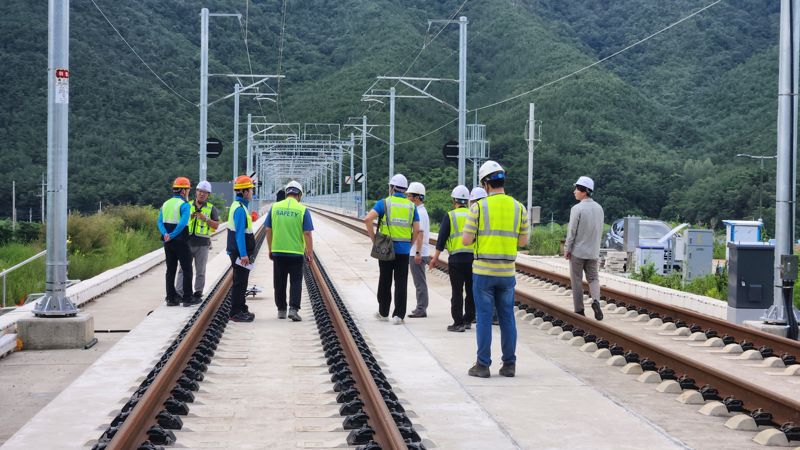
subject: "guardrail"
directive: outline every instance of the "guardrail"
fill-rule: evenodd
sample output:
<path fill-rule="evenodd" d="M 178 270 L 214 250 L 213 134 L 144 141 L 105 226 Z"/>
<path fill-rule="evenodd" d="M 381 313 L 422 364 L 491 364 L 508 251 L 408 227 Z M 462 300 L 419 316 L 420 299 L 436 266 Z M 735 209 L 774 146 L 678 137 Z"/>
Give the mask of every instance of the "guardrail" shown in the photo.
<path fill-rule="evenodd" d="M 20 268 L 29 263 L 45 255 L 46 253 L 46 249 L 35 255 L 11 267 L 0 272 L 0 277 L 2 277 L 2 306 L 4 309 L 7 305 L 6 300 L 6 287 L 7 275 L 15 270 Z"/>

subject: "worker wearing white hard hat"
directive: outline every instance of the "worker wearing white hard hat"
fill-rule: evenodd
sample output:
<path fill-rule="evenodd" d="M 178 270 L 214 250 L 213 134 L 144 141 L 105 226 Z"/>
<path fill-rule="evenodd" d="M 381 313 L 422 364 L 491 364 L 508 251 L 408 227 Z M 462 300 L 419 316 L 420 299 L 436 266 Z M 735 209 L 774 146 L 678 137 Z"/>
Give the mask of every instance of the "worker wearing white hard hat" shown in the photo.
<path fill-rule="evenodd" d="M 401 174 L 394 174 L 389 181 L 389 196 L 379 201 L 375 205 L 364 218 L 365 227 L 370 238 L 374 244 L 376 233 L 373 223 L 377 218 L 378 222 L 378 233 L 387 236 L 391 239 L 395 256 L 393 260 L 379 260 L 379 268 L 380 272 L 377 296 L 379 310 L 374 316 L 379 320 L 388 322 L 392 298 L 392 282 L 395 281 L 394 298 L 394 309 L 391 315 L 392 324 L 398 325 L 402 324 L 406 315 L 407 299 L 407 283 L 409 268 L 409 257 L 412 247 L 412 243 L 417 241 L 420 230 L 419 225 L 420 217 L 414 204 L 403 195 L 409 187 L 406 177 Z"/>
<path fill-rule="evenodd" d="M 591 305 L 596 320 L 603 320 L 603 313 L 599 305 L 600 291 L 598 269 L 601 236 L 604 222 L 604 210 L 592 197 L 595 187 L 594 181 L 586 176 L 580 176 L 574 185 L 573 194 L 578 203 L 571 208 L 570 218 L 565 245 L 565 257 L 570 261 L 570 275 L 574 310 L 577 314 L 584 315 L 584 307 L 583 274 L 585 273 L 590 295 Z"/>
<path fill-rule="evenodd" d="M 313 252 L 313 224 L 310 212 L 302 203 L 303 187 L 299 182 L 291 180 L 284 189 L 286 198 L 272 205 L 265 219 L 265 227 L 270 259 L 273 263 L 273 279 L 274 297 L 278 319 L 288 318 L 294 322 L 303 320 L 300 315 L 304 262 L 310 262 Z M 287 286 L 289 290 L 289 300 L 287 306 Z"/>
<path fill-rule="evenodd" d="M 429 301 L 426 274 L 425 268 L 430 260 L 430 251 L 428 243 L 430 238 L 430 220 L 424 202 L 426 192 L 425 187 L 421 182 L 411 182 L 405 193 L 407 199 L 411 201 L 415 206 L 419 219 L 419 231 L 418 236 L 411 246 L 411 252 L 409 260 L 409 268 L 415 288 L 416 294 L 416 308 L 407 316 L 411 318 L 422 318 L 427 317 L 427 309 Z"/>
<path fill-rule="evenodd" d="M 477 345 L 477 361 L 468 371 L 468 375 L 485 378 L 490 377 L 492 328 L 492 312 L 496 310 L 501 333 L 502 365 L 498 374 L 508 377 L 516 376 L 516 341 L 517 333 L 514 314 L 515 263 L 518 249 L 527 245 L 529 236 L 528 212 L 520 202 L 505 194 L 506 171 L 499 163 L 489 160 L 479 168 L 479 181 L 489 195 L 473 204 L 464 226 L 462 241 L 464 245 L 474 244 L 473 279 L 473 288 L 477 319 L 476 333 Z"/>
<path fill-rule="evenodd" d="M 473 202 L 474 202 L 488 196 L 486 190 L 481 187 L 474 187 L 470 193 L 469 195 L 470 207 Z"/>
<path fill-rule="evenodd" d="M 469 214 L 468 204 L 470 197 L 470 192 L 464 185 L 458 185 L 451 191 L 452 208 L 441 222 L 434 255 L 429 264 L 429 268 L 433 269 L 439 258 L 442 251 L 446 249 L 448 253 L 448 271 L 451 287 L 451 316 L 454 322 L 446 327 L 447 331 L 456 332 L 463 332 L 467 329 L 471 329 L 472 323 L 475 318 L 475 307 L 473 294 L 472 271 L 474 245 L 464 245 L 461 238 L 467 218 Z"/>
<path fill-rule="evenodd" d="M 211 242 L 211 236 L 218 228 L 220 219 L 218 209 L 208 200 L 212 190 L 211 184 L 204 179 L 198 183 L 195 189 L 195 198 L 191 205 L 190 221 L 187 227 L 189 234 L 189 248 L 194 266 L 194 278 L 192 298 L 192 303 L 199 303 L 202 299 L 205 283 L 206 268 Z M 175 285 L 177 294 L 183 296 L 183 270 L 179 269 Z"/>

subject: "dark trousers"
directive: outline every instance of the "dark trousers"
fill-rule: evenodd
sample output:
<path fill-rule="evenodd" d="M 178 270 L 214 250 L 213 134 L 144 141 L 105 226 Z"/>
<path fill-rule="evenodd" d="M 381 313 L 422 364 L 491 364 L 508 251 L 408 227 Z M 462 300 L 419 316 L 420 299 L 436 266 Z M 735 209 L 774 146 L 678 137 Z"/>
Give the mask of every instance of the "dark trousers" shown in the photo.
<path fill-rule="evenodd" d="M 164 248 L 166 259 L 166 297 L 167 301 L 172 301 L 177 300 L 177 295 L 175 287 L 175 279 L 179 263 L 183 274 L 183 279 L 182 283 L 183 289 L 182 301 L 191 301 L 193 272 L 192 263 L 192 256 L 187 241 L 183 240 L 171 240 L 164 243 Z"/>
<path fill-rule="evenodd" d="M 472 261 L 458 263 L 448 262 L 448 269 L 451 287 L 451 315 L 455 325 L 462 325 L 470 323 L 475 319 L 475 307 L 472 282 Z M 463 296 L 466 289 L 466 297 Z"/>
<path fill-rule="evenodd" d="M 290 293 L 289 308 L 296 310 L 300 310 L 303 276 L 303 264 L 305 259 L 302 255 L 294 256 L 283 256 L 273 255 L 273 279 L 275 303 L 279 311 L 285 311 L 287 308 L 286 296 L 287 284 L 287 277 L 290 284 Z"/>
<path fill-rule="evenodd" d="M 409 264 L 409 254 L 396 254 L 395 259 L 391 261 L 379 261 L 379 268 L 380 272 L 377 296 L 380 314 L 385 317 L 388 316 L 392 298 L 392 279 L 394 279 L 395 288 L 394 293 L 394 311 L 391 316 L 396 316 L 402 319 L 405 317 L 407 304 L 407 291 Z"/>
<path fill-rule="evenodd" d="M 233 281 L 231 291 L 231 305 L 230 316 L 233 316 L 242 311 L 248 312 L 245 303 L 245 298 L 250 272 L 250 270 L 240 266 L 235 263 L 237 256 L 229 255 L 231 260 L 233 273 Z"/>

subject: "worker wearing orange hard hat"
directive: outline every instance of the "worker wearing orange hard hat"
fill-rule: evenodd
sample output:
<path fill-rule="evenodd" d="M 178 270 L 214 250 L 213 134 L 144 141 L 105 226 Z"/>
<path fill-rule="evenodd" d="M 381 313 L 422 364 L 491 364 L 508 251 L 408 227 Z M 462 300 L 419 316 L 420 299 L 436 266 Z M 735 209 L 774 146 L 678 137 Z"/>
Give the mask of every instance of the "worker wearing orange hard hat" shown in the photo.
<path fill-rule="evenodd" d="M 240 175 L 234 181 L 235 199 L 229 209 L 227 226 L 228 230 L 227 241 L 227 252 L 231 261 L 233 276 L 233 282 L 231 296 L 230 320 L 236 322 L 253 322 L 255 315 L 249 312 L 245 301 L 246 291 L 253 260 L 253 253 L 255 249 L 255 241 L 253 229 L 253 220 L 248 207 L 253 197 L 254 187 L 253 179 L 245 175 Z"/>
<path fill-rule="evenodd" d="M 190 306 L 200 302 L 192 297 L 192 281 L 193 275 L 191 254 L 188 242 L 189 235 L 187 226 L 190 220 L 191 210 L 188 197 L 191 186 L 190 180 L 185 177 L 177 177 L 172 184 L 173 196 L 163 203 L 158 215 L 157 225 L 163 240 L 166 259 L 166 306 L 177 306 L 179 302 L 178 295 L 175 288 L 175 281 L 177 269 L 179 264 L 183 273 L 182 287 L 183 285 L 182 301 L 184 306 Z"/>

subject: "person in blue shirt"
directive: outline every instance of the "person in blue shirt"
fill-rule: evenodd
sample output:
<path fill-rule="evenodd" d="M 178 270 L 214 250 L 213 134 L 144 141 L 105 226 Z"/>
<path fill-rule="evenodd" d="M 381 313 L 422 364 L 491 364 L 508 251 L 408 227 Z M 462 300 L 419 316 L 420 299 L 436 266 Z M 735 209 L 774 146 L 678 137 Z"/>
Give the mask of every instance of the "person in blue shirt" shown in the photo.
<path fill-rule="evenodd" d="M 166 260 L 166 306 L 177 306 L 179 302 L 175 286 L 175 279 L 179 263 L 183 274 L 183 293 L 182 298 L 183 306 L 190 306 L 199 303 L 201 299 L 192 297 L 192 282 L 193 274 L 191 253 L 189 248 L 188 239 L 189 234 L 187 227 L 190 219 L 191 209 L 188 199 L 189 192 L 191 187 L 190 180 L 185 177 L 177 177 L 172 184 L 173 197 L 163 203 L 159 211 L 157 225 L 163 241 Z"/>
<path fill-rule="evenodd" d="M 253 322 L 255 315 L 249 312 L 245 301 L 246 291 L 250 273 L 250 269 L 246 267 L 253 262 L 253 253 L 255 249 L 255 240 L 253 232 L 252 218 L 248 209 L 249 203 L 252 199 L 254 185 L 252 179 L 245 175 L 240 175 L 234 182 L 235 199 L 229 210 L 227 243 L 226 250 L 230 258 L 233 272 L 233 281 L 231 291 L 231 301 L 230 320 L 236 322 Z"/>
<path fill-rule="evenodd" d="M 398 325 L 403 323 L 406 312 L 409 263 L 409 257 L 412 242 L 416 242 L 420 231 L 419 224 L 419 215 L 413 203 L 406 198 L 404 194 L 408 187 L 408 180 L 401 174 L 396 174 L 389 181 L 389 197 L 377 202 L 373 208 L 366 216 L 364 220 L 367 232 L 374 243 L 375 237 L 375 231 L 372 224 L 375 219 L 379 219 L 379 231 L 383 234 L 391 237 L 395 254 L 395 259 L 390 261 L 379 261 L 379 268 L 380 272 L 377 296 L 379 310 L 374 316 L 379 320 L 388 321 L 391 298 L 392 278 L 395 284 L 394 299 L 394 310 L 392 314 L 392 323 Z"/>
<path fill-rule="evenodd" d="M 285 190 L 286 198 L 272 205 L 265 219 L 266 236 L 269 248 L 269 256 L 273 263 L 273 279 L 275 302 L 278 312 L 278 319 L 287 319 L 287 308 L 286 293 L 288 276 L 290 283 L 290 293 L 288 318 L 295 322 L 303 320 L 298 313 L 301 303 L 303 276 L 303 266 L 304 260 L 310 262 L 313 255 L 313 245 L 312 232 L 314 228 L 309 210 L 300 203 L 303 192 L 301 184 L 293 180 L 288 183 Z"/>

